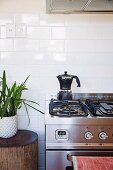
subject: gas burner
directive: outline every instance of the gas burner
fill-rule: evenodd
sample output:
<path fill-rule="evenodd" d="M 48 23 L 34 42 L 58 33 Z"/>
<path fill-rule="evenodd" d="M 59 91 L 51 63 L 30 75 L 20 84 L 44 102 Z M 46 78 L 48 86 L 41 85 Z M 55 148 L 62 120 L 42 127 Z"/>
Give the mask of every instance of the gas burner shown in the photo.
<path fill-rule="evenodd" d="M 63 116 L 67 117 L 88 116 L 88 111 L 85 105 L 83 103 L 82 104 L 80 100 L 61 100 L 51 99 L 51 101 L 49 105 L 49 113 L 54 116 L 56 116 L 63 117 Z"/>
<path fill-rule="evenodd" d="M 86 100 L 85 104 L 89 107 L 88 108 L 93 115 L 94 116 L 109 117 L 113 117 L 113 102 L 108 101 L 104 100 L 94 100 L 86 99 Z"/>

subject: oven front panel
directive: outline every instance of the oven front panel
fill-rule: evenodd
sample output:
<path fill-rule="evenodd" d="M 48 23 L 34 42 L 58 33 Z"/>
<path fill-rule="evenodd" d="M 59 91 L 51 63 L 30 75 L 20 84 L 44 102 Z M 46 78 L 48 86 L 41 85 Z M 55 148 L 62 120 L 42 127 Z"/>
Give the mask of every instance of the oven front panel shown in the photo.
<path fill-rule="evenodd" d="M 113 150 L 109 151 L 110 150 L 101 151 L 103 150 L 76 150 L 72 151 L 70 150 L 66 151 L 65 149 L 65 151 L 61 150 L 46 150 L 46 170 L 73 170 L 72 167 L 72 162 L 68 160 L 68 156 L 113 156 Z"/>
<path fill-rule="evenodd" d="M 94 125 L 55 125 L 46 125 L 46 149 L 113 149 L 113 125 L 111 125 L 101 126 L 96 124 Z"/>

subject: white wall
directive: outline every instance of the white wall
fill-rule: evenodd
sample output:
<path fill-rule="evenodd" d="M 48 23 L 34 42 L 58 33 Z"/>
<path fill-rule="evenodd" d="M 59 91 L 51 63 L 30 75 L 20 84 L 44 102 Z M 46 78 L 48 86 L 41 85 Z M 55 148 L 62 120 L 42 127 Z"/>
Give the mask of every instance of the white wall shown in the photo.
<path fill-rule="evenodd" d="M 85 14 L 63 15 L 52 15 L 46 14 L 45 9 L 45 0 L 1 0 L 0 3 L 0 31 L 1 29 L 0 38 L 0 74 L 2 74 L 2 70 L 7 70 L 8 80 L 10 84 L 15 80 L 19 82 L 23 81 L 30 73 L 30 77 L 27 83 L 29 90 L 24 95 L 30 99 L 36 100 L 40 105 L 40 109 L 45 112 L 45 97 L 48 92 L 58 92 L 59 86 L 56 76 L 63 73 L 64 70 L 67 70 L 69 74 L 73 74 L 77 75 L 80 79 L 81 83 L 81 87 L 79 88 L 76 87 L 76 83 L 74 81 L 72 88 L 74 92 L 113 92 L 113 14 Z M 39 114 L 33 110 L 29 110 L 31 122 L 28 127 L 28 119 L 25 113 L 24 109 L 18 112 L 19 128 L 28 129 L 32 130 L 38 133 L 39 137 L 39 164 L 40 170 L 44 170 L 44 142 L 45 140 L 44 135 L 44 116 Z M 26 35 L 24 38 L 16 37 L 12 38 L 8 38 L 6 34 L 6 25 L 10 23 L 17 25 L 23 25 L 26 29 Z"/>
<path fill-rule="evenodd" d="M 2 13 L 6 12 L 15 13 L 20 12 L 18 13 L 23 13 L 30 12 L 28 13 L 32 12 L 30 13 L 34 12 L 32 13 L 37 12 L 45 12 L 46 8 L 45 4 L 45 0 L 0 0 L 0 12 L 4 12 Z"/>

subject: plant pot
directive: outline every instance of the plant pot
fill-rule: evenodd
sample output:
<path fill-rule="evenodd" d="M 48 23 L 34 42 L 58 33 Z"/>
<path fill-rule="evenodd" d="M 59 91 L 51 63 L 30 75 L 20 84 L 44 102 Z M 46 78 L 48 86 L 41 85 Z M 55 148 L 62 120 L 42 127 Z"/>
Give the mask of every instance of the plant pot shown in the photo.
<path fill-rule="evenodd" d="M 3 119 L 0 118 L 0 137 L 3 138 L 9 138 L 13 136 L 17 133 L 17 115 L 14 116 L 6 117 L 1 118 Z"/>

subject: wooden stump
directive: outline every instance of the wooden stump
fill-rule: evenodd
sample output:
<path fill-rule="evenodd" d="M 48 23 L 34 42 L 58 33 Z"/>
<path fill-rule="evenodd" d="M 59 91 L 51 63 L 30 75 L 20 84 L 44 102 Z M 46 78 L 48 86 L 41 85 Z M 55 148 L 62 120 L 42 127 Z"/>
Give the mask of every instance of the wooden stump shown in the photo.
<path fill-rule="evenodd" d="M 31 131 L 23 130 L 19 130 L 17 134 L 14 137 L 7 139 L 0 138 L 0 170 L 37 170 L 38 168 L 38 139 L 37 134 Z"/>

